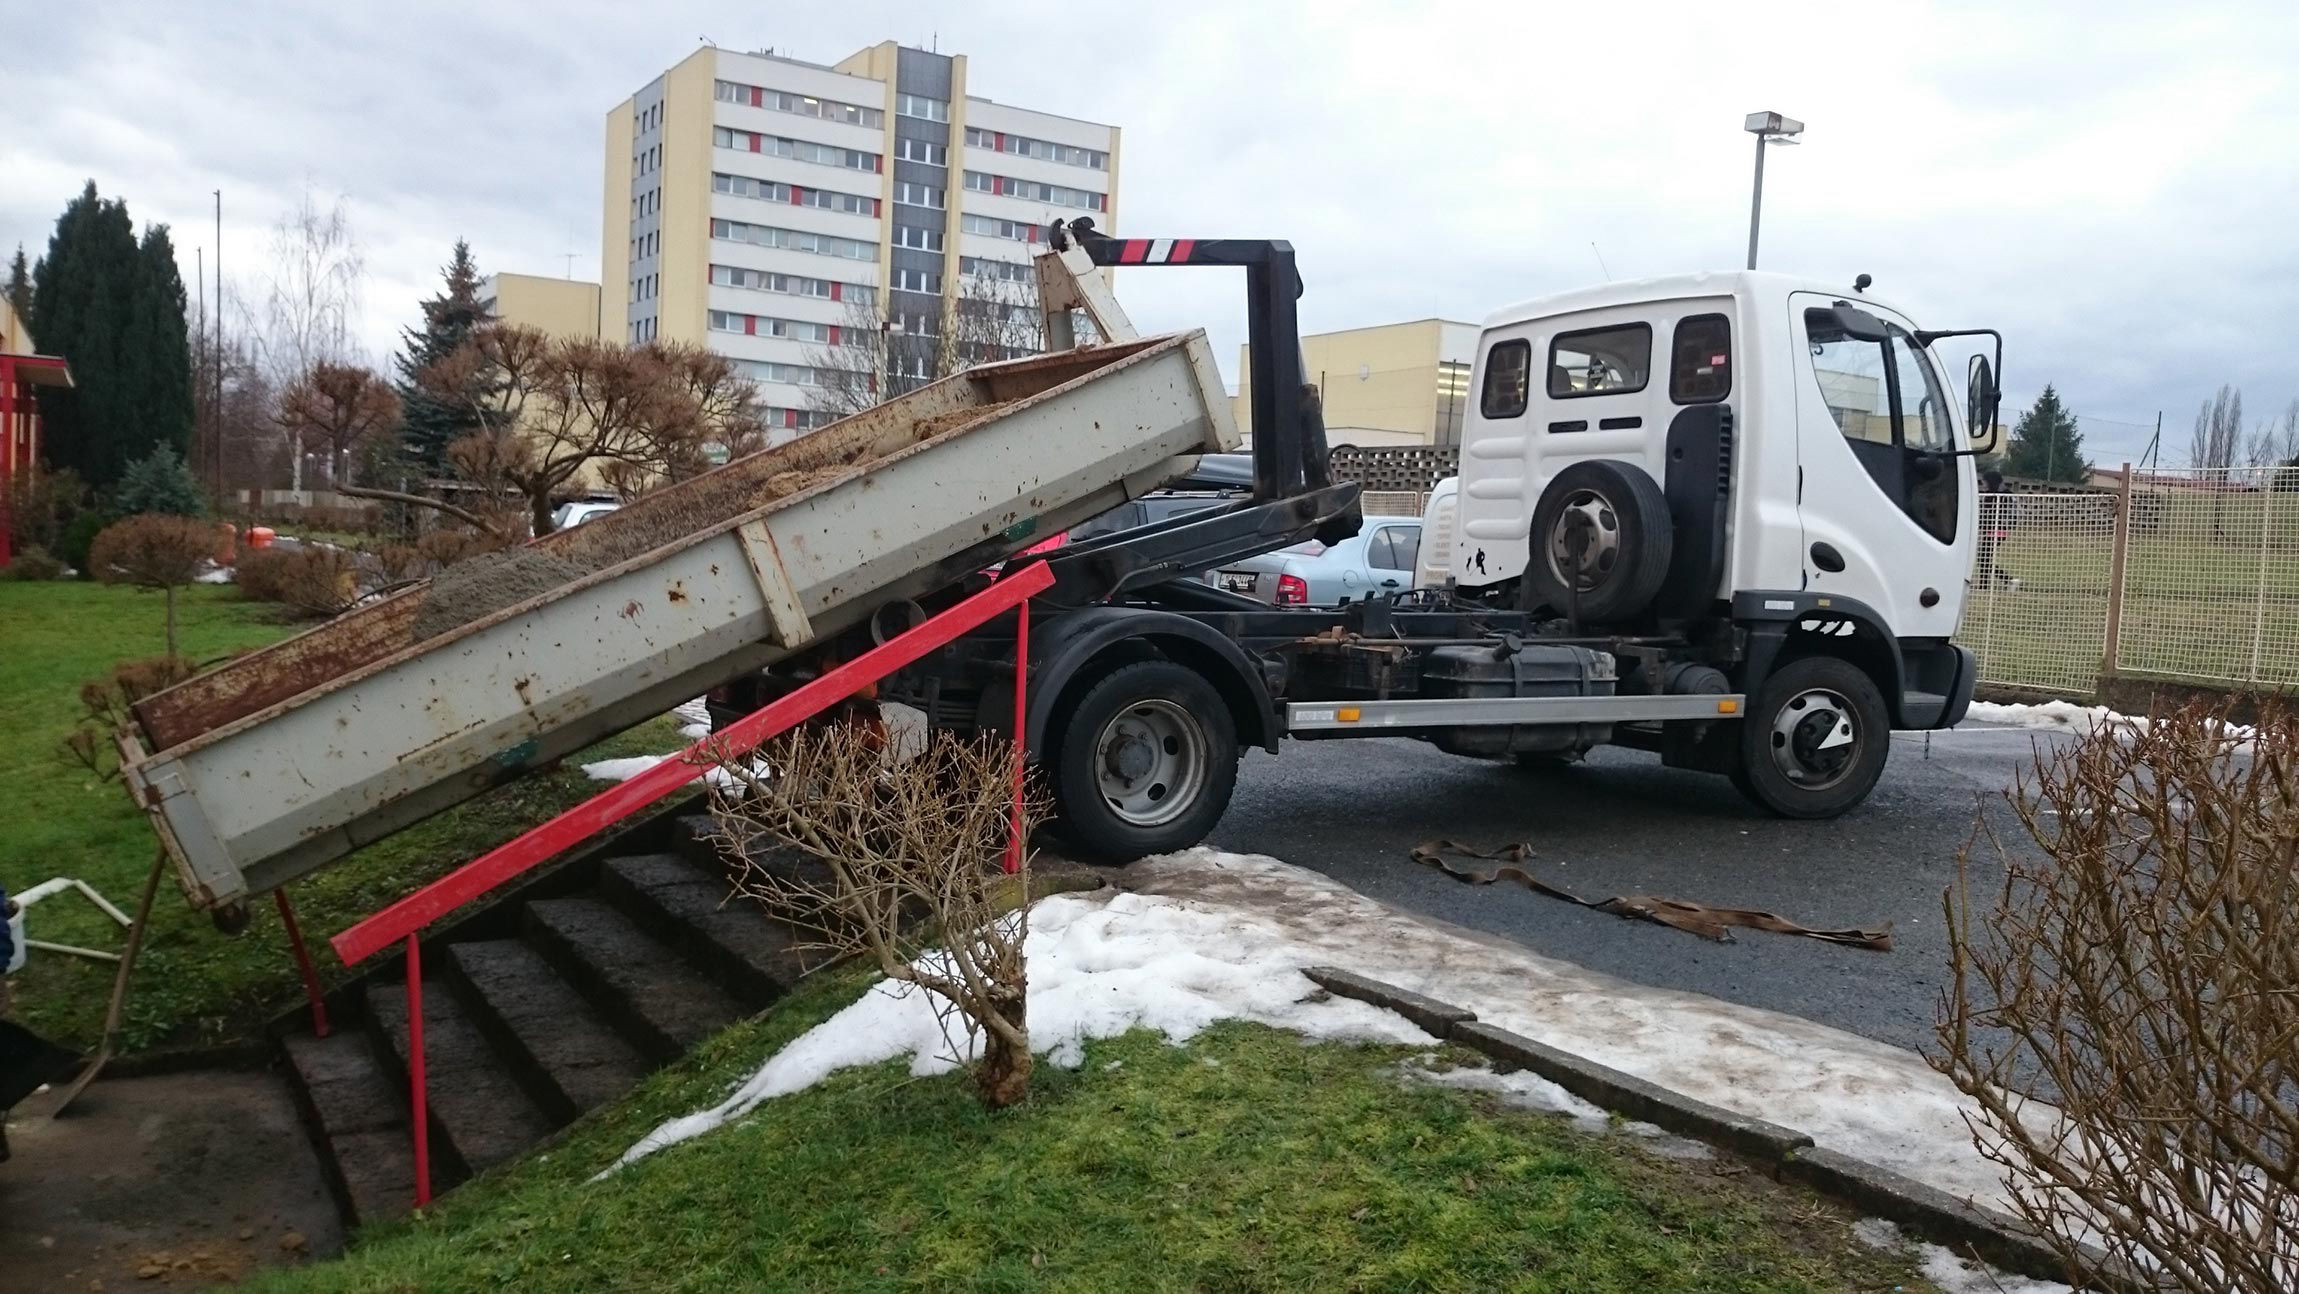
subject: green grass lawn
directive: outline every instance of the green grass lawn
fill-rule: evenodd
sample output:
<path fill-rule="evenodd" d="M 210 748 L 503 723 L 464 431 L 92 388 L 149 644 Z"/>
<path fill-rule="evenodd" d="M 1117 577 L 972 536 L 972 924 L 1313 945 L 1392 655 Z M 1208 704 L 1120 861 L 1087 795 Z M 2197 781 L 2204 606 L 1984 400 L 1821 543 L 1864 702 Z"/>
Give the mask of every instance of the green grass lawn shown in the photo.
<path fill-rule="evenodd" d="M 59 744 L 80 713 L 77 689 L 118 662 L 163 654 L 162 609 L 158 596 L 95 583 L 0 583 L 0 706 L 9 740 L 0 745 L 0 885 L 14 892 L 58 874 L 85 879 L 125 912 L 132 909 L 157 847 L 150 826 L 116 781 L 101 781 L 60 753 Z M 222 1042 L 247 1037 L 264 1018 L 299 998 L 299 986 L 280 924 L 270 903 L 257 903 L 248 930 L 228 938 L 185 902 L 170 871 L 129 999 L 124 1040 L 130 1048 Z M 604 788 L 582 777 L 571 761 L 559 771 L 527 778 L 382 842 L 295 884 L 290 893 L 324 976 L 344 973 L 323 944 L 325 937 L 546 817 Z M 72 1045 L 91 1046 L 98 1040 L 113 966 L 37 950 L 16 981 L 16 1014 L 27 1026 Z M 276 608 L 237 600 L 230 588 L 199 587 L 184 591 L 178 610 L 183 651 L 201 662 L 285 637 L 302 626 L 281 622 Z M 29 914 L 33 938 L 117 950 L 124 932 L 74 894 L 47 898 Z M 659 719 L 603 744 L 585 758 L 665 751 L 676 745 L 675 724 Z"/>
<path fill-rule="evenodd" d="M 1413 1048 L 1323 1046 L 1256 1025 L 1221 1025 L 1180 1049 L 1145 1031 L 1089 1046 L 1079 1070 L 1040 1068 L 1028 1103 L 1000 1114 L 981 1110 L 962 1075 L 913 1080 L 900 1062 L 847 1072 L 596 1183 L 587 1180 L 661 1119 L 714 1103 L 769 1053 L 851 999 L 867 978 L 851 970 L 827 976 L 769 1014 L 737 1026 L 620 1102 L 577 1124 L 560 1144 L 445 1196 L 427 1216 L 369 1232 L 345 1259 L 255 1279 L 267 1291 L 650 1290 L 833 1290 L 1552 1289 L 1596 1292 L 1930 1290 L 1904 1257 L 1868 1251 L 1848 1233 L 1854 1214 L 1732 1162 L 1663 1160 L 1630 1136 L 1583 1133 L 1559 1118 L 1502 1110 L 1488 1097 L 1404 1083 L 1393 1072 Z"/>

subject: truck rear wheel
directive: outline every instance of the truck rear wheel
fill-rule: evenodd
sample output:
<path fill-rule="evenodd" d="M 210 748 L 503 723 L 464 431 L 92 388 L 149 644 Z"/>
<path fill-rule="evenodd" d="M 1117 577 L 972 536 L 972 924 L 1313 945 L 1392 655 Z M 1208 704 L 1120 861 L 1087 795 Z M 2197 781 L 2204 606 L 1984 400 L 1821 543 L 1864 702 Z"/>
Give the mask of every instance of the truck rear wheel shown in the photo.
<path fill-rule="evenodd" d="M 1059 829 L 1068 844 L 1088 861 L 1119 862 L 1190 847 L 1202 841 L 1224 812 L 1234 790 L 1239 752 L 1234 720 L 1217 690 L 1198 673 L 1172 661 L 1154 660 L 1124 665 L 1094 683 L 1076 703 L 1053 743 L 1051 772 Z"/>
<path fill-rule="evenodd" d="M 1795 659 L 1774 670 L 1760 687 L 1742 724 L 1738 766 L 1731 776 L 1736 787 L 1758 805 L 1784 818 L 1817 819 L 1836 817 L 1864 800 L 1878 781 L 1889 753 L 1889 719 L 1882 693 L 1866 672 L 1846 660 L 1825 655 Z"/>

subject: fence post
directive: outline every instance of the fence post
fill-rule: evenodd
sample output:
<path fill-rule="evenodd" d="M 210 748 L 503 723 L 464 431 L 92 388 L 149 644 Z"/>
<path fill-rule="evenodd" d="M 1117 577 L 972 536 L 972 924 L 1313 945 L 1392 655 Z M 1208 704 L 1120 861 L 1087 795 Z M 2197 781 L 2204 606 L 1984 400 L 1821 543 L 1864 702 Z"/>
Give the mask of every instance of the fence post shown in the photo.
<path fill-rule="evenodd" d="M 2102 677 L 2112 676 L 2118 667 L 2120 640 L 2132 505 L 2132 467 L 2127 461 L 2120 469 L 2114 525 L 2103 653 L 2100 673 Z"/>
<path fill-rule="evenodd" d="M 324 1039 L 331 1033 L 321 986 L 286 891 L 283 886 L 274 890 L 275 904 L 289 940 L 293 957 L 305 988 L 315 1036 Z"/>
<path fill-rule="evenodd" d="M 2260 665 L 2263 643 L 2266 578 L 2271 539 L 2270 520 L 2275 492 L 2271 472 L 2269 484 L 2263 495 L 2259 556 L 2256 569 L 2255 622 L 2249 672 L 2245 681 L 2256 686 L 2260 677 Z"/>

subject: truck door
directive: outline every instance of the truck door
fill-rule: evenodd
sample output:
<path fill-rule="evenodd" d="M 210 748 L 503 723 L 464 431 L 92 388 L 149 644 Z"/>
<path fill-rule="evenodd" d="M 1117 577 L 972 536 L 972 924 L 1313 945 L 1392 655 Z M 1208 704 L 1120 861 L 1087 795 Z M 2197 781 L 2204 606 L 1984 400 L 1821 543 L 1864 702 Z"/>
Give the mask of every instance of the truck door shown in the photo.
<path fill-rule="evenodd" d="M 1972 522 L 1961 503 L 1969 488 L 1970 460 L 1947 455 L 1958 446 L 1946 386 L 1905 320 L 1863 301 L 1858 306 L 1885 326 L 1881 339 L 1855 337 L 1838 322 L 1835 299 L 1816 293 L 1791 294 L 1800 476 L 1799 510 L 1806 546 L 1803 559 L 1807 589 L 1857 599 L 1879 613 L 1895 636 L 1946 637 L 1954 631 L 1970 560 Z"/>

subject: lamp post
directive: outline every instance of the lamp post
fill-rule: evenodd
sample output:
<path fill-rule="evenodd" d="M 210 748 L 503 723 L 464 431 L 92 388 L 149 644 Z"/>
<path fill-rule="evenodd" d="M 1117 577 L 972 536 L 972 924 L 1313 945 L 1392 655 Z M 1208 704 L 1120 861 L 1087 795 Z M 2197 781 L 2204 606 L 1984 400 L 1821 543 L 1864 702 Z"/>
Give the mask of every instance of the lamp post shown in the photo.
<path fill-rule="evenodd" d="M 1775 112 L 1757 112 L 1746 115 L 1743 128 L 1756 136 L 1756 145 L 1747 264 L 1749 270 L 1756 269 L 1765 155 L 1767 145 L 1794 145 L 1805 127 L 1802 122 Z"/>

